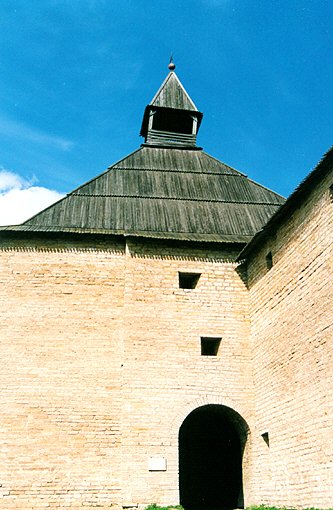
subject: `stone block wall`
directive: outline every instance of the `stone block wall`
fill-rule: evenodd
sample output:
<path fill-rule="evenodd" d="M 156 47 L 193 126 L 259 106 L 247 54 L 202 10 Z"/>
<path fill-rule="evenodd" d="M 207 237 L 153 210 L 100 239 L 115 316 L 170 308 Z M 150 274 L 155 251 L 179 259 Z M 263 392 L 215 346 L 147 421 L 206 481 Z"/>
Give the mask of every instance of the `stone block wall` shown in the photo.
<path fill-rule="evenodd" d="M 324 180 L 300 206 L 294 211 L 249 260 L 248 271 L 250 294 L 251 335 L 256 403 L 256 428 L 253 432 L 255 465 L 254 480 L 255 502 L 277 506 L 330 508 L 333 504 L 333 431 L 332 427 L 333 405 L 333 345 L 332 341 L 333 263 L 332 243 L 333 239 L 333 205 L 329 187 L 333 184 L 331 177 Z M 268 270 L 266 258 L 269 251 L 272 255 L 273 266 Z M 269 433 L 269 447 L 260 436 Z"/>
<path fill-rule="evenodd" d="M 67 241 L 50 241 L 32 238 L 28 240 L 2 241 L 0 251 L 0 306 L 1 328 L 0 385 L 1 389 L 0 418 L 0 509 L 75 508 L 95 508 L 98 504 L 110 508 L 110 503 L 121 499 L 121 384 L 122 350 L 117 339 L 122 338 L 124 282 L 124 246 L 114 243 L 104 244 Z"/>
<path fill-rule="evenodd" d="M 25 239 L 2 239 L 0 251 L 1 389 L 0 420 L 0 508 L 103 508 L 132 506 L 154 502 L 162 504 L 178 503 L 178 432 L 183 421 L 189 413 L 198 407 L 209 404 L 221 404 L 235 409 L 251 427 L 253 420 L 253 394 L 250 353 L 248 344 L 249 326 L 247 291 L 234 261 L 236 253 L 229 249 L 213 249 L 128 240 L 127 244 L 113 240 L 51 239 L 31 236 Z M 201 356 L 200 336 L 219 336 L 223 339 L 217 356 Z M 245 502 L 251 501 L 251 442 L 249 438 L 244 459 Z M 202 273 L 196 289 L 180 289 L 178 279 L 178 271 Z M 165 459 L 166 470 L 151 470 L 151 459 Z"/>
<path fill-rule="evenodd" d="M 234 262 L 236 254 L 229 250 L 210 249 L 149 243 L 132 240 L 128 242 L 128 258 L 126 270 L 124 346 L 125 350 L 124 375 L 123 454 L 127 496 L 129 502 L 157 502 L 161 504 L 173 504 L 179 502 L 178 483 L 178 435 L 181 424 L 189 413 L 200 406 L 214 403 L 228 406 L 234 409 L 251 425 L 253 400 L 250 355 L 248 344 L 249 329 L 247 291 Z M 217 356 L 201 356 L 200 336 L 222 338 Z M 179 289 L 178 272 L 197 272 L 202 274 L 195 289 Z M 148 471 L 149 457 L 166 458 L 168 470 L 159 472 Z M 244 466 L 245 498 L 250 498 L 250 456 L 247 451 Z"/>

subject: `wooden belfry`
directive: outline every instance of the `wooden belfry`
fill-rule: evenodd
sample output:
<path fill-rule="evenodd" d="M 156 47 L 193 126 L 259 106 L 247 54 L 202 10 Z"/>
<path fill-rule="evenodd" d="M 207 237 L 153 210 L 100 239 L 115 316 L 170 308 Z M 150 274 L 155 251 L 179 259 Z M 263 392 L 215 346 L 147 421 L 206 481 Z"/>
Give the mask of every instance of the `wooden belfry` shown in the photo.
<path fill-rule="evenodd" d="M 196 146 L 196 137 L 199 129 L 203 114 L 199 112 L 195 105 L 189 96 L 175 73 L 175 65 L 171 59 L 169 66 L 169 73 L 149 105 L 146 107 L 141 129 L 140 135 L 145 138 L 145 144 L 159 146 L 171 146 L 188 147 L 192 148 Z"/>

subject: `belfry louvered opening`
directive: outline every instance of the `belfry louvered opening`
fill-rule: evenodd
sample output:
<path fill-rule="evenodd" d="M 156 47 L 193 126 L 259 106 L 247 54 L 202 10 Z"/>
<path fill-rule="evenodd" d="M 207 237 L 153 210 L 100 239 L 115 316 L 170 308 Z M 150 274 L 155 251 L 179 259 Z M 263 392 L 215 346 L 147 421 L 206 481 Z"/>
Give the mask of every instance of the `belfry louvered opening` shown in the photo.
<path fill-rule="evenodd" d="M 184 112 L 166 108 L 164 109 L 159 109 L 154 113 L 153 117 L 153 121 L 152 128 L 155 130 L 171 132 L 175 133 L 192 134 L 193 130 L 193 119 L 189 112 Z"/>

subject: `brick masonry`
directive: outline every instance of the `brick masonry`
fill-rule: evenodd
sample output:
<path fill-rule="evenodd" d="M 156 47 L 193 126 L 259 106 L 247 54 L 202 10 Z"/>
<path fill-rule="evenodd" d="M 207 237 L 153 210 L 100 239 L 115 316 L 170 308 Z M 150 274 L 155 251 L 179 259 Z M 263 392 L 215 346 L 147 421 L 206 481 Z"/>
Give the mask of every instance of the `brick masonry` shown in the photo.
<path fill-rule="evenodd" d="M 178 504 L 178 433 L 183 420 L 196 408 L 209 404 L 228 406 L 241 415 L 250 429 L 243 460 L 243 473 L 245 505 L 256 504 L 324 508 L 332 505 L 332 413 L 332 282 L 332 203 L 329 191 L 330 180 L 325 180 L 308 199 L 262 246 L 247 263 L 248 283 L 240 266 L 235 262 L 239 249 L 223 246 L 209 247 L 134 239 L 116 240 L 35 237 L 2 239 L 0 249 L 1 384 L 0 459 L 0 509 L 71 508 L 120 508 L 151 503 Z M 222 337 L 217 357 L 201 356 L 200 336 Z M 195 289 L 179 289 L 178 271 L 202 273 Z M 166 459 L 166 471 L 149 471 L 150 458 Z M 272 252 L 273 268 L 266 269 L 266 254 Z M 269 433 L 269 447 L 261 436 Z"/>
<path fill-rule="evenodd" d="M 0 501 L 0 508 L 35 508 L 54 507 L 59 508 L 88 506 L 95 507 L 97 503 L 105 502 L 106 506 L 120 498 L 122 465 L 119 447 L 121 442 L 121 370 L 122 352 L 113 345 L 113 339 L 121 338 L 123 326 L 124 251 L 121 246 L 96 247 L 31 240 L 2 248 L 1 255 L 1 370 L 0 482 L 3 497 Z"/>
<path fill-rule="evenodd" d="M 333 179 L 330 175 L 267 241 L 249 262 L 248 270 L 250 294 L 251 334 L 255 391 L 256 420 L 255 434 L 258 438 L 262 433 L 269 432 L 269 448 L 263 441 L 254 452 L 255 459 L 254 491 L 256 501 L 277 506 L 317 507 L 324 508 L 332 507 L 333 495 L 333 386 L 332 381 L 333 359 L 332 330 L 333 272 L 333 206 L 329 189 Z M 272 252 L 273 266 L 269 271 L 266 266 L 266 254 Z"/>
<path fill-rule="evenodd" d="M 25 241 L 4 242 L 1 251 L 1 278 L 2 368 L 0 374 L 2 392 L 0 437 L 1 445 L 0 471 L 2 496 L 0 503 L 1 508 L 67 508 L 125 506 L 155 502 L 162 503 L 178 503 L 178 432 L 183 420 L 194 408 L 215 402 L 233 408 L 253 427 L 253 393 L 249 344 L 249 324 L 247 290 L 235 263 L 236 252 L 231 250 L 188 248 L 129 240 L 126 245 L 51 241 L 30 239 Z M 222 340 L 218 355 L 214 357 L 201 357 L 200 336 L 221 336 Z M 201 272 L 196 289 L 179 289 L 178 271 Z M 167 470 L 159 472 L 148 471 L 149 457 L 161 457 L 167 460 Z M 250 445 L 245 452 L 244 483 L 250 495 Z"/>

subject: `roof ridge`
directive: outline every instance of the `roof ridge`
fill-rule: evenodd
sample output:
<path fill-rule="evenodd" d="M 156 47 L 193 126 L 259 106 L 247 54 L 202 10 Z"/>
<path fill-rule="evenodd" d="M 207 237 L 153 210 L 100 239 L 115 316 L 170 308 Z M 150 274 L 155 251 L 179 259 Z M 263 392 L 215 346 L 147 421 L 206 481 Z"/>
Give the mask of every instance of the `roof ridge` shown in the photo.
<path fill-rule="evenodd" d="M 248 179 L 248 178 L 247 174 L 244 173 L 225 163 L 221 161 L 213 156 L 209 154 L 205 151 L 203 149 L 202 154 L 203 154 L 213 160 L 220 164 L 221 164 L 232 170 L 241 176 L 242 176 Z"/>
<path fill-rule="evenodd" d="M 20 224 L 24 225 L 28 222 L 29 222 L 41 214 L 44 213 L 57 204 L 61 202 L 81 188 L 89 184 L 95 180 L 96 180 L 111 170 L 111 168 L 115 165 L 111 165 L 113 166 L 107 168 L 105 171 L 93 178 L 82 184 L 73 190 L 57 201 L 53 203 L 41 211 L 38 212 L 32 216 L 22 223 Z M 115 163 L 115 164 L 119 164 L 120 162 L 124 160 L 128 157 L 133 155 L 137 152 L 139 152 L 142 148 L 140 147 L 128 155 L 122 158 Z"/>
<path fill-rule="evenodd" d="M 70 192 L 65 196 L 67 196 L 71 195 L 81 188 L 93 182 L 109 172 L 111 170 L 117 165 L 128 158 L 141 151 L 143 147 L 138 147 L 140 148 L 136 149 L 126 156 L 118 160 L 113 164 L 108 167 L 102 172 L 101 173 L 85 182 Z"/>
<path fill-rule="evenodd" d="M 224 165 L 244 177 L 250 182 L 255 185 L 264 189 L 285 200 L 285 197 L 277 193 L 266 186 L 261 184 L 254 180 L 248 177 L 248 175 L 243 173 L 236 169 L 220 161 L 204 151 L 203 152 L 204 154 L 212 159 L 213 159 Z"/>
<path fill-rule="evenodd" d="M 254 180 L 247 177 L 250 182 L 255 185 L 266 190 L 267 190 L 277 196 L 283 199 L 284 200 L 286 200 L 285 197 L 265 186 L 255 181 Z"/>

